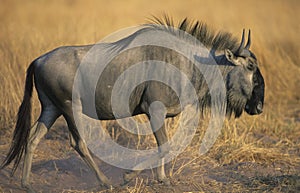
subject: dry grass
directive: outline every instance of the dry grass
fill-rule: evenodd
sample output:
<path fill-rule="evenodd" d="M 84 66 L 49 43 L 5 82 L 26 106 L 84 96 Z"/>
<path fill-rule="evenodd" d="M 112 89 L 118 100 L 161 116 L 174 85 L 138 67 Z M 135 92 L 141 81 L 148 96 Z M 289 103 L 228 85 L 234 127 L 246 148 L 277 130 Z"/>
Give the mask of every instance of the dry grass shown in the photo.
<path fill-rule="evenodd" d="M 300 147 L 300 91 L 300 35 L 299 15 L 300 4 L 297 0 L 283 1 L 276 0 L 256 1 L 207 1 L 160 1 L 156 0 L 148 1 L 131 0 L 127 1 L 78 1 L 67 0 L 61 1 L 44 1 L 32 0 L 24 2 L 20 0 L 0 0 L 0 56 L 1 60 L 0 77 L 1 86 L 0 99 L 0 136 L 0 145 L 7 149 L 9 140 L 5 137 L 10 136 L 15 122 L 15 116 L 23 94 L 25 71 L 29 63 L 35 58 L 49 50 L 62 45 L 73 45 L 95 43 L 105 36 L 119 29 L 143 23 L 150 14 L 159 15 L 164 12 L 172 15 L 177 19 L 188 17 L 205 21 L 214 28 L 228 31 L 239 37 L 241 32 L 242 28 L 251 28 L 253 35 L 252 49 L 260 62 L 260 68 L 265 78 L 266 86 L 265 109 L 263 115 L 252 117 L 244 115 L 238 120 L 230 120 L 225 123 L 222 134 L 208 154 L 200 158 L 197 153 L 205 124 L 205 120 L 190 147 L 168 166 L 168 174 L 172 176 L 174 187 L 178 186 L 180 191 L 197 191 L 201 192 L 212 191 L 244 192 L 257 191 L 299 191 Z M 258 171 L 262 165 L 272 171 L 270 175 L 264 175 L 260 172 L 248 174 L 243 178 L 231 177 L 232 172 L 240 170 L 233 167 L 243 163 L 251 163 Z M 159 191 L 161 187 L 148 185 L 148 178 L 137 178 L 134 184 L 118 192 L 154 192 Z M 39 105 L 35 95 L 34 104 L 34 116 L 38 117 Z M 216 170 L 214 179 L 207 179 L 207 175 Z M 220 174 L 229 178 L 226 180 L 219 180 L 216 176 Z M 125 137 L 121 134 L 114 133 L 114 138 Z M 177 120 L 171 120 L 169 125 L 175 125 Z M 145 137 L 148 141 L 153 142 L 153 137 Z M 0 192 L 4 191 L 4 185 L 0 185 Z M 242 175 L 237 172 L 236 176 Z M 73 189 L 71 192 L 78 192 Z"/>

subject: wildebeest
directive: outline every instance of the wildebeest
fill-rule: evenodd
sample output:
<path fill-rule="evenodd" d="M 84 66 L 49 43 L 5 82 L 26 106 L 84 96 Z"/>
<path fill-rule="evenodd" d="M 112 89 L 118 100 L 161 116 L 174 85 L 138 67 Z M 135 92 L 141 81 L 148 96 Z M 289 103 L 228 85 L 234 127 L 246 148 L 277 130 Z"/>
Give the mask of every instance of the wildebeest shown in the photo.
<path fill-rule="evenodd" d="M 18 113 L 18 117 L 11 146 L 7 156 L 2 165 L 3 168 L 14 161 L 13 172 L 15 171 L 24 153 L 24 160 L 22 184 L 28 191 L 34 191 L 31 187 L 29 177 L 31 169 L 33 153 L 42 137 L 47 133 L 57 118 L 62 115 L 68 124 L 71 145 L 94 172 L 100 182 L 107 186 L 111 184 L 107 178 L 98 168 L 90 154 L 88 147 L 80 135 L 74 119 L 72 104 L 72 91 L 76 72 L 83 58 L 94 45 L 70 46 L 60 47 L 41 56 L 32 62 L 27 70 L 24 97 Z M 248 39 L 245 47 L 244 30 L 240 44 L 230 33 L 222 32 L 214 33 L 203 23 L 197 22 L 193 23 L 185 19 L 176 27 L 170 19 L 156 19 L 156 23 L 145 26 L 140 30 L 119 41 L 105 44 L 110 48 L 123 49 L 141 35 L 152 30 L 163 30 L 167 33 L 175 35 L 170 26 L 186 32 L 199 40 L 206 48 L 210 49 L 223 76 L 226 88 L 226 96 L 227 100 L 226 115 L 239 117 L 244 110 L 251 115 L 262 114 L 264 99 L 264 80 L 258 66 L 257 58 L 250 50 L 251 38 L 249 30 Z M 173 64 L 177 67 L 189 74 L 198 96 L 200 110 L 210 107 L 210 94 L 202 74 L 194 68 L 190 62 L 177 56 L 177 53 L 167 49 L 153 46 L 143 46 L 121 53 L 111 61 L 111 67 L 104 70 L 102 76 L 99 80 L 95 95 L 95 102 L 98 119 L 103 120 L 108 120 L 141 114 L 146 114 L 151 122 L 151 115 L 149 111 L 149 107 L 153 101 L 161 101 L 166 107 L 165 118 L 174 117 L 182 112 L 182 108 L 178 108 L 178 97 L 166 85 L 153 81 L 148 81 L 141 84 L 135 89 L 129 101 L 130 113 L 115 117 L 111 106 L 111 87 L 121 73 L 132 64 L 145 60 L 158 60 Z M 34 83 L 41 103 L 42 110 L 37 122 L 31 128 L 31 100 Z M 167 141 L 167 131 L 164 125 L 159 128 L 152 128 L 158 147 Z M 157 168 L 158 181 L 168 183 L 163 165 Z M 134 177 L 136 173 L 125 174 L 125 180 L 128 181 Z M 84 111 L 84 105 L 81 104 L 83 113 L 89 116 L 89 113 Z M 83 83 L 88 87 L 88 81 Z M 158 149 L 162 152 L 167 150 Z M 78 101 L 83 103 L 87 101 Z"/>

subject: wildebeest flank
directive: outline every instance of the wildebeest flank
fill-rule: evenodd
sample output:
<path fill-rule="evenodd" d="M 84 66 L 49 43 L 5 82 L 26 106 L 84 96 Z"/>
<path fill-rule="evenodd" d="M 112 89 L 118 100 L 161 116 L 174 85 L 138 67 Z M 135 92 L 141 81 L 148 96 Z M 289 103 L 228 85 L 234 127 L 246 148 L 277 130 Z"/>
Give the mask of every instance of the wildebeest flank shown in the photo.
<path fill-rule="evenodd" d="M 72 46 L 61 47 L 43 55 L 32 62 L 27 71 L 24 97 L 18 113 L 18 118 L 11 147 L 2 167 L 6 166 L 15 160 L 13 171 L 16 169 L 25 152 L 23 171 L 22 184 L 28 191 L 33 191 L 29 181 L 33 153 L 40 140 L 49 130 L 57 118 L 62 115 L 66 119 L 70 133 L 70 140 L 72 146 L 95 173 L 99 181 L 108 187 L 111 183 L 98 168 L 91 156 L 85 142 L 80 135 L 73 116 L 72 99 L 74 80 L 77 70 L 84 57 L 94 45 Z M 177 35 L 173 30 L 175 26 L 170 18 L 156 19 L 156 23 L 148 24 L 138 31 L 119 41 L 105 44 L 107 50 L 99 49 L 99 52 L 109 52 L 109 49 L 120 49 L 119 55 L 112 60 L 102 73 L 96 88 L 95 98 L 96 112 L 99 119 L 107 120 L 142 114 L 146 114 L 151 121 L 150 105 L 156 101 L 162 102 L 166 109 L 165 118 L 176 116 L 183 110 L 178 97 L 174 91 L 166 85 L 155 81 L 147 81 L 137 86 L 131 95 L 129 102 L 130 114 L 125 113 L 115 117 L 111 105 L 111 87 L 123 71 L 139 61 L 146 61 L 157 60 L 174 65 L 187 75 L 197 92 L 200 111 L 210 107 L 210 94 L 204 77 L 191 61 L 174 51 L 166 48 L 148 45 L 134 48 L 121 53 L 126 47 L 142 35 L 155 30 L 160 30 L 170 34 Z M 228 33 L 223 32 L 215 33 L 210 31 L 205 24 L 198 22 L 192 23 L 185 19 L 176 28 L 188 33 L 198 39 L 212 54 L 223 76 L 225 83 L 227 100 L 226 115 L 239 117 L 244 110 L 251 115 L 259 114 L 263 111 L 264 95 L 264 81 L 258 67 L 255 55 L 250 50 L 251 38 L 249 30 L 248 39 L 245 47 L 244 30 L 240 44 Z M 34 127 L 30 127 L 31 96 L 33 88 L 33 80 L 43 109 Z M 155 137 L 162 157 L 167 149 L 160 149 L 160 145 L 164 144 L 167 140 L 167 131 L 163 124 L 160 128 L 152 128 Z M 157 168 L 158 180 L 168 184 L 163 165 Z M 82 113 L 89 115 L 89 111 L 85 111 L 85 104 L 90 101 L 79 101 L 75 103 L 82 107 Z M 138 172 L 125 174 L 125 181 L 132 179 Z M 86 89 L 90 86 L 88 80 L 83 80 L 82 84 Z M 178 78 L 178 89 L 184 90 Z M 127 81 L 134 80 L 134 77 L 128 77 Z M 139 74 L 147 74 L 147 70 Z"/>

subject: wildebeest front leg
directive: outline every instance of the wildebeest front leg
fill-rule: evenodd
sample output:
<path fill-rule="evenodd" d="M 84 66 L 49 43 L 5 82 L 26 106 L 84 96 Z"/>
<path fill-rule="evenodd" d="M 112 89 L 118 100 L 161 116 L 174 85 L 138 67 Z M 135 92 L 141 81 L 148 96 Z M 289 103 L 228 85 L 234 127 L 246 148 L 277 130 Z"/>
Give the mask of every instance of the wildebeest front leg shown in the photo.
<path fill-rule="evenodd" d="M 164 157 L 169 151 L 169 149 L 167 145 L 161 146 L 164 144 L 168 141 L 168 137 L 167 134 L 163 120 L 161 120 L 164 112 L 157 112 L 159 113 L 154 113 L 153 112 L 152 117 L 148 116 L 149 117 L 151 126 L 158 146 L 158 150 L 159 154 L 139 164 L 132 169 L 134 170 L 137 168 L 145 168 L 150 166 L 154 164 L 159 160 L 159 165 L 157 168 L 157 175 L 158 181 L 162 182 L 167 185 L 171 184 L 170 183 L 169 180 L 166 176 L 165 174 L 164 163 Z M 132 172 L 124 174 L 124 178 L 125 184 L 129 182 L 131 180 L 141 172 L 140 170 Z M 158 129 L 157 130 L 159 124 L 160 128 Z"/>
<path fill-rule="evenodd" d="M 157 175 L 158 181 L 162 182 L 167 185 L 171 184 L 170 183 L 168 178 L 166 177 L 164 165 L 164 158 L 165 154 L 169 152 L 169 150 L 168 146 L 161 146 L 164 144 L 168 141 L 168 138 L 167 133 L 165 127 L 165 125 L 163 125 L 158 131 L 154 132 L 154 134 L 158 147 L 159 152 L 161 159 L 158 167 L 157 168 Z"/>

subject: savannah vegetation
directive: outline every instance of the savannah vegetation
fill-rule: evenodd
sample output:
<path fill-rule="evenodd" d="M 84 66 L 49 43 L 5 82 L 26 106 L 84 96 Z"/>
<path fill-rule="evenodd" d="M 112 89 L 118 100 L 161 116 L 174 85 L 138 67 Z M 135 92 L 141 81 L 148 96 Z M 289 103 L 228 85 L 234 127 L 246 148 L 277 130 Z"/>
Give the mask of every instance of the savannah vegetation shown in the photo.
<path fill-rule="evenodd" d="M 198 151 L 208 121 L 203 119 L 190 146 L 172 162 L 167 164 L 167 175 L 171 177 L 172 187 L 166 187 L 154 181 L 153 170 L 145 171 L 127 186 L 109 190 L 105 190 L 97 187 L 97 180 L 69 144 L 67 129 L 63 120 L 58 121 L 40 144 L 34 157 L 32 180 L 34 188 L 42 192 L 254 192 L 295 192 L 300 191 L 300 73 L 300 13 L 300 4 L 297 0 L 281 1 L 277 0 L 253 1 L 242 2 L 237 0 L 226 1 L 206 0 L 177 1 L 165 0 L 140 1 L 136 0 L 118 1 L 91 0 L 85 1 L 73 0 L 54 1 L 22 0 L 0 0 L 0 157 L 0 161 L 4 160 L 13 132 L 17 111 L 22 99 L 26 69 L 32 60 L 46 52 L 63 45 L 79 45 L 96 43 L 107 35 L 119 29 L 145 23 L 147 18 L 153 15 L 159 16 L 166 13 L 178 21 L 186 17 L 206 22 L 212 29 L 227 31 L 240 38 L 243 27 L 252 31 L 252 42 L 251 49 L 256 55 L 266 83 L 264 113 L 258 116 L 251 116 L 244 114 L 238 119 L 226 120 L 221 134 L 213 147 L 207 154 L 199 156 Z M 124 145 L 133 144 L 138 148 L 149 148 L 154 146 L 154 136 L 138 137 L 122 131 L 114 121 L 103 121 L 103 125 L 107 126 L 108 131 L 115 140 Z M 20 185 L 21 172 L 19 168 L 14 176 L 10 177 L 10 168 L 6 168 L 0 172 L 0 192 L 22 192 Z M 99 162 L 105 173 L 116 182 L 122 177 L 122 170 Z M 33 101 L 33 119 L 36 119 L 40 111 L 40 106 L 35 93 Z M 166 121 L 171 128 L 170 135 L 176 130 L 176 118 Z M 145 119 L 140 115 L 139 120 Z"/>

